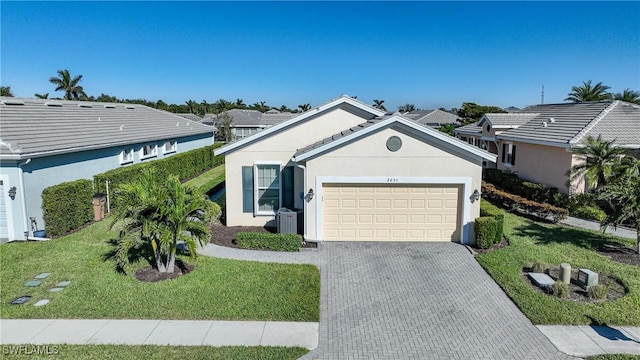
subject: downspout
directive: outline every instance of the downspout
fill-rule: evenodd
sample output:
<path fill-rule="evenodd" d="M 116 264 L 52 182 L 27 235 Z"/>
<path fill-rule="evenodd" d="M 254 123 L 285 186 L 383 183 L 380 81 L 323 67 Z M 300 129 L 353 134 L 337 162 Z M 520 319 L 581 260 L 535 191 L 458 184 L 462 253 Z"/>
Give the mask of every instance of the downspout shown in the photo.
<path fill-rule="evenodd" d="M 303 240 L 307 242 L 319 242 L 318 240 L 314 239 L 310 239 L 307 234 L 307 205 L 308 201 L 306 197 L 306 194 L 308 190 L 306 190 L 307 186 L 307 170 L 305 166 L 300 164 L 296 162 L 297 163 L 295 163 L 297 167 L 302 169 L 304 174 L 304 178 L 303 180 L 304 184 L 303 189 L 303 193 L 305 194 L 303 198 L 303 211 L 305 218 L 303 222 Z"/>
<path fill-rule="evenodd" d="M 20 193 L 21 195 L 23 225 L 25 230 L 24 233 L 25 240 L 27 240 L 29 236 L 29 230 L 27 221 L 26 198 L 26 193 L 24 183 L 23 171 L 22 167 L 30 163 L 31 161 L 31 157 L 24 162 L 18 164 L 19 172 Z"/>

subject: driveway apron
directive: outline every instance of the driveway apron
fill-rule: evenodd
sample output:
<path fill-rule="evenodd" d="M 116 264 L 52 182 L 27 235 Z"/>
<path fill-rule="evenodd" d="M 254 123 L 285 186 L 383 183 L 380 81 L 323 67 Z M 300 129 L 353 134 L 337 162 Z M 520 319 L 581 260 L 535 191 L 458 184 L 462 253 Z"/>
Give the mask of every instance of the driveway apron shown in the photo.
<path fill-rule="evenodd" d="M 452 243 L 385 243 L 363 242 L 324 242 L 322 248 L 324 261 L 321 267 L 322 286 L 321 299 L 320 343 L 317 349 L 306 355 L 305 359 L 547 359 L 564 359 L 572 358 L 558 351 L 554 346 L 519 310 L 479 265 L 465 247 Z"/>

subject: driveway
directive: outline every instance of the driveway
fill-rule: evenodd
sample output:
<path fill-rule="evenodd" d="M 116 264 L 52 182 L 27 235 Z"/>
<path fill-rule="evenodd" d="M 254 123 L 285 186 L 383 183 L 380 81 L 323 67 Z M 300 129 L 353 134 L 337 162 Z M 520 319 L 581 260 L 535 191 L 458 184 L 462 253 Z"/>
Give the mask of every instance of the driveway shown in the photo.
<path fill-rule="evenodd" d="M 558 351 L 551 343 L 517 308 L 473 258 L 465 247 L 452 243 L 421 243 L 325 242 L 322 247 L 324 261 L 321 265 L 322 288 L 321 299 L 320 343 L 317 349 L 306 355 L 305 359 L 565 359 L 570 357 Z"/>

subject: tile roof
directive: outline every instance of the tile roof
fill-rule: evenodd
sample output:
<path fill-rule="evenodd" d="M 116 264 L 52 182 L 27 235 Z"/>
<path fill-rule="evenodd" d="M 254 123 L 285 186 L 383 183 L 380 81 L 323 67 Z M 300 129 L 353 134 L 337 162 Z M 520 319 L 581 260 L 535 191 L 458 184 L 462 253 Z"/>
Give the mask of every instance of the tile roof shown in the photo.
<path fill-rule="evenodd" d="M 232 109 L 227 111 L 227 114 L 233 118 L 232 123 L 232 127 L 266 127 L 275 125 L 290 119 L 298 115 L 297 113 L 282 112 L 273 109 L 263 113 L 257 110 L 239 109 Z M 218 115 L 214 114 L 206 114 L 204 120 L 213 124 L 217 123 L 217 119 Z"/>
<path fill-rule="evenodd" d="M 486 113 L 480 123 L 484 122 L 485 118 L 491 123 L 493 127 L 517 127 L 525 124 L 536 117 L 539 114 L 535 113 L 527 113 L 521 112 L 519 113 Z"/>
<path fill-rule="evenodd" d="M 435 126 L 439 126 L 443 124 L 453 124 L 457 122 L 459 118 L 457 115 L 443 110 L 435 109 L 437 110 L 417 110 L 401 115 L 407 118 L 413 120 L 419 123 L 424 125 Z"/>
<path fill-rule="evenodd" d="M 483 127 L 479 126 L 479 122 L 475 122 L 477 123 L 474 123 L 459 127 L 454 129 L 454 133 L 456 132 L 471 133 L 478 134 L 482 133 L 482 128 Z"/>
<path fill-rule="evenodd" d="M 500 139 L 539 143 L 556 144 L 560 146 L 569 147 L 578 143 L 586 136 L 592 136 L 596 137 L 600 134 L 610 139 L 617 138 L 619 145 L 640 146 L 640 134 L 638 130 L 640 126 L 640 106 L 634 105 L 619 101 L 600 101 L 598 102 L 589 102 L 537 105 L 525 108 L 521 112 L 533 113 L 537 114 L 533 119 L 516 129 L 509 130 L 496 137 Z"/>
<path fill-rule="evenodd" d="M 201 122 L 202 120 L 203 119 L 199 116 L 195 114 L 189 113 L 177 113 L 174 115 L 177 115 L 189 120 Z"/>
<path fill-rule="evenodd" d="M 13 155 L 22 157 L 43 155 L 47 153 L 65 153 L 137 143 L 162 140 L 202 134 L 213 134 L 212 128 L 174 114 L 140 105 L 129 104 L 71 101 L 40 99 L 28 99 L 0 97 L 0 142 L 0 155 L 5 156 Z"/>

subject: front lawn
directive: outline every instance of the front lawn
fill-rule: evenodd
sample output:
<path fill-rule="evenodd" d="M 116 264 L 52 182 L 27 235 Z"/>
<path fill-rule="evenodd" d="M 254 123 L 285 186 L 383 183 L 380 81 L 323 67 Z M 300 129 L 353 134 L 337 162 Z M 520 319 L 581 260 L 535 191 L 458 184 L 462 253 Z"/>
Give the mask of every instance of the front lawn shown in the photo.
<path fill-rule="evenodd" d="M 212 258 L 200 256 L 194 271 L 175 279 L 152 283 L 141 282 L 132 276 L 133 270 L 147 266 L 146 260 L 134 263 L 127 275 L 116 272 L 113 260 L 104 260 L 105 256 L 112 248 L 107 241 L 117 234 L 109 228 L 110 220 L 106 219 L 73 234 L 46 242 L 15 242 L 0 246 L 0 318 L 59 318 L 168 319 L 310 321 L 319 321 L 319 307 L 320 278 L 318 269 L 311 265 L 275 264 Z M 27 287 L 23 283 L 46 271 L 52 274 L 38 287 Z M 22 295 L 33 295 L 32 299 L 24 305 L 10 305 L 11 300 Z M 63 280 L 70 280 L 71 284 L 61 292 L 54 293 L 47 291 Z M 33 307 L 36 301 L 45 298 L 52 300 L 47 306 Z"/>
<path fill-rule="evenodd" d="M 221 347 L 199 346 L 166 346 L 144 345 L 133 346 L 121 345 L 46 345 L 46 347 L 41 345 L 40 349 L 44 354 L 48 351 L 51 356 L 57 359 L 88 359 L 105 360 L 112 359 L 116 360 L 125 359 L 173 359 L 177 358 L 184 359 L 235 359 L 239 360 L 266 359 L 296 359 L 308 353 L 307 349 L 296 347 L 287 348 L 283 347 Z M 35 355 L 38 349 L 28 343 L 23 350 L 19 346 L 5 345 L 2 350 L 8 352 L 4 355 L 9 355 L 8 351 L 23 351 L 21 355 L 11 354 L 12 359 L 29 359 L 40 358 Z"/>
<path fill-rule="evenodd" d="M 639 326 L 640 322 L 640 267 L 614 262 L 595 251 L 605 245 L 620 245 L 633 246 L 636 240 L 620 238 L 594 231 L 576 229 L 536 222 L 506 212 L 505 216 L 504 233 L 510 243 L 508 247 L 476 256 L 479 262 L 523 312 L 535 324 L 574 324 L 578 325 L 591 324 Z M 558 265 L 563 262 L 567 262 L 574 268 L 586 268 L 618 278 L 628 290 L 628 294 L 618 300 L 587 304 L 563 300 L 542 293 L 532 288 L 522 275 L 523 268 L 535 262 L 540 262 L 552 265 Z M 483 200 L 482 206 L 494 206 Z"/>
<path fill-rule="evenodd" d="M 213 168 L 185 182 L 185 184 L 197 189 L 201 192 L 205 193 L 224 181 L 225 179 L 225 165 L 223 164 Z"/>

